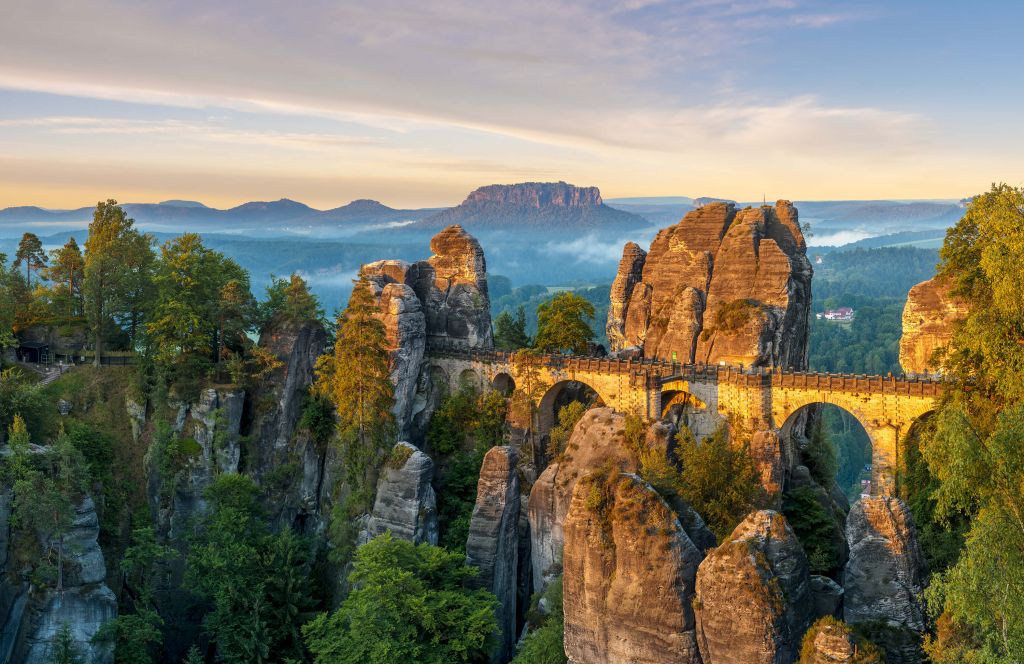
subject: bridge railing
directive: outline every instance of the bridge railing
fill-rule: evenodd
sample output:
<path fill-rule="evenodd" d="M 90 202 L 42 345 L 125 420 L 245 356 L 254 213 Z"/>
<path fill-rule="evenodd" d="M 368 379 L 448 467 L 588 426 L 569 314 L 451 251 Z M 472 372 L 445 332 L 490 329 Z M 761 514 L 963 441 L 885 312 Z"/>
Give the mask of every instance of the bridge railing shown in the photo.
<path fill-rule="evenodd" d="M 672 380 L 710 380 L 750 386 L 757 385 L 838 391 L 847 391 L 936 396 L 941 395 L 943 380 L 939 375 L 897 375 L 835 374 L 727 364 L 691 364 L 674 362 L 657 358 L 623 358 L 553 354 L 536 354 L 535 358 L 540 365 L 553 370 L 614 374 L 643 375 L 649 380 L 666 382 Z M 510 362 L 515 353 L 491 348 L 470 347 L 466 344 L 443 339 L 428 339 L 427 354 L 481 362 L 504 364 Z"/>

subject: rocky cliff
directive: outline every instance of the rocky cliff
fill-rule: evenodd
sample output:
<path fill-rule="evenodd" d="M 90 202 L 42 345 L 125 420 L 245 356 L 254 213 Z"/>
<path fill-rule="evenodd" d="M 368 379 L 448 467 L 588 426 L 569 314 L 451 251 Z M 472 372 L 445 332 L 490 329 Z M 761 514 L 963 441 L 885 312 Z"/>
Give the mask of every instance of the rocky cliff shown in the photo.
<path fill-rule="evenodd" d="M 658 664 L 662 662 L 700 663 L 691 605 L 697 568 L 702 556 L 685 531 L 675 512 L 648 484 L 636 476 L 604 470 L 577 481 L 564 526 L 564 641 L 566 654 L 572 664 Z"/>
<path fill-rule="evenodd" d="M 796 659 L 801 638 L 809 625 L 811 614 L 811 594 L 807 560 L 802 547 L 783 516 L 777 512 L 766 510 L 751 513 L 719 547 L 710 552 L 698 568 L 694 606 L 697 624 L 697 635 L 704 664 L 788 664 Z"/>
<path fill-rule="evenodd" d="M 936 351 L 945 347 L 951 338 L 955 322 L 967 314 L 967 303 L 951 294 L 951 285 L 946 281 L 937 277 L 915 285 L 910 289 L 902 317 L 902 335 L 900 341 L 900 365 L 905 372 L 922 373 L 939 370 L 942 366 L 932 358 Z"/>
<path fill-rule="evenodd" d="M 508 185 L 493 185 L 482 187 L 470 193 L 462 204 L 424 219 L 418 224 L 427 227 L 437 227 L 458 224 L 474 229 L 487 230 L 520 230 L 527 226 L 532 232 L 547 232 L 571 230 L 622 228 L 642 228 L 648 225 L 642 217 L 609 207 L 603 203 L 599 190 L 595 187 L 578 187 L 564 182 L 550 183 L 531 182 Z"/>
<path fill-rule="evenodd" d="M 760 366 L 806 367 L 812 271 L 795 206 L 781 199 L 776 205 L 738 210 L 731 203 L 712 203 L 688 213 L 681 222 L 658 232 L 646 256 L 642 256 L 635 245 L 626 247 L 612 291 L 607 328 L 612 349 L 641 348 L 645 356 L 685 362 L 726 362 Z"/>
<path fill-rule="evenodd" d="M 517 469 L 518 455 L 514 448 L 507 446 L 497 446 L 490 449 L 484 457 L 477 487 L 477 496 L 470 522 L 466 551 L 468 564 L 478 567 L 480 572 L 472 584 L 490 590 L 498 599 L 496 614 L 499 632 L 496 638 L 496 644 L 491 653 L 491 663 L 498 664 L 507 661 L 516 644 L 518 558 L 519 548 L 518 535 L 520 516 L 520 490 Z"/>
<path fill-rule="evenodd" d="M 917 538 L 915 525 L 909 509 L 898 497 L 863 497 L 852 507 L 846 523 L 846 533 L 850 548 L 850 556 L 844 572 L 845 599 L 844 604 L 844 617 L 847 622 L 881 621 L 920 632 L 926 626 L 921 594 L 923 589 L 924 561 Z"/>
<path fill-rule="evenodd" d="M 431 484 L 434 471 L 433 460 L 408 442 L 400 442 L 395 445 L 378 481 L 374 506 L 366 520 L 358 539 L 360 544 L 386 532 L 391 532 L 394 537 L 417 543 L 425 542 L 436 546 L 438 539 L 438 530 L 435 493 Z"/>

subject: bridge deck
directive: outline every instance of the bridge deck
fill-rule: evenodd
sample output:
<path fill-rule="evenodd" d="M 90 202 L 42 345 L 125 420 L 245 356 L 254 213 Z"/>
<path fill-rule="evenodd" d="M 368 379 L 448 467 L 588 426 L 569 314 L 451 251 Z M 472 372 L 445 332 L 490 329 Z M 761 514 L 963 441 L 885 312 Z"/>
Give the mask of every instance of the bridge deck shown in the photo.
<path fill-rule="evenodd" d="M 731 365 L 686 364 L 651 358 L 622 359 L 606 357 L 590 357 L 556 354 L 536 354 L 531 357 L 539 365 L 552 370 L 567 372 L 580 372 L 636 376 L 652 381 L 668 382 L 674 380 L 708 381 L 749 386 L 765 386 L 820 390 L 938 397 L 942 392 L 942 378 L 933 376 L 835 374 L 794 371 L 761 367 L 746 367 Z M 448 343 L 444 344 L 432 341 L 427 348 L 428 356 L 455 358 L 491 364 L 512 364 L 517 353 L 492 349 L 474 348 Z"/>

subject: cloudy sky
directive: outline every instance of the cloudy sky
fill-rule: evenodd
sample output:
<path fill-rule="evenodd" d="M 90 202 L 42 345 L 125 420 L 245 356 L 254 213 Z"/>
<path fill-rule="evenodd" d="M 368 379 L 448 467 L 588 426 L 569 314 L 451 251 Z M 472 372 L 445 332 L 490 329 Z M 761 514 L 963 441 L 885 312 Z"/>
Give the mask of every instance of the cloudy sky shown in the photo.
<path fill-rule="evenodd" d="M 113 196 L 126 203 L 188 197 L 218 206 L 289 197 L 326 209 L 365 196 L 397 206 L 454 205 L 479 184 L 558 179 L 600 187 L 605 197 L 657 195 L 719 196 L 744 199 L 959 198 L 1003 180 L 1018 185 L 1024 177 L 1024 132 L 1021 127 L 1024 2 L 993 2 L 750 0 L 511 0 L 218 0 L 3 0 L 0 27 L 0 205 L 75 207 Z"/>

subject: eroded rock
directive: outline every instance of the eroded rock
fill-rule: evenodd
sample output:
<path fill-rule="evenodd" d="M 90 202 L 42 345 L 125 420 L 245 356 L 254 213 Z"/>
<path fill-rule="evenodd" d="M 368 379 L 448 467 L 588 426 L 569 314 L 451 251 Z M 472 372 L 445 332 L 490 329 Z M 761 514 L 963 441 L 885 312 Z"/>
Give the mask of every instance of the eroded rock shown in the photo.
<path fill-rule="evenodd" d="M 926 624 L 921 596 L 925 568 L 912 515 L 908 507 L 899 498 L 879 496 L 863 497 L 851 508 L 846 525 L 846 534 L 850 547 L 850 555 L 844 571 L 844 619 L 849 623 L 881 621 L 895 627 L 902 627 L 918 632 L 923 631 Z"/>
<path fill-rule="evenodd" d="M 653 488 L 636 475 L 612 473 L 587 476 L 576 483 L 565 524 L 564 574 L 565 652 L 573 664 L 653 664 L 665 662 L 700 662 L 691 605 L 698 565 L 702 556 L 683 528 L 675 513 Z"/>
<path fill-rule="evenodd" d="M 490 449 L 484 457 L 477 487 L 477 497 L 470 522 L 466 551 L 468 564 L 478 567 L 481 573 L 473 581 L 474 586 L 487 588 L 498 598 L 497 617 L 499 632 L 496 645 L 491 654 L 491 662 L 505 662 L 513 651 L 516 640 L 516 623 L 518 556 L 519 551 L 518 536 L 520 509 L 519 480 L 517 470 L 518 455 L 511 446 L 497 446 Z"/>
<path fill-rule="evenodd" d="M 360 544 L 388 531 L 395 537 L 417 543 L 425 542 L 436 545 L 438 541 L 438 531 L 435 494 L 431 485 L 434 469 L 433 461 L 426 454 L 407 442 L 400 442 L 395 445 L 378 481 L 374 506 L 358 539 Z"/>
<path fill-rule="evenodd" d="M 802 547 L 783 516 L 771 509 L 750 513 L 736 528 L 723 544 L 709 553 L 698 569 L 694 607 L 701 655 L 705 664 L 788 664 L 796 658 L 801 638 L 810 622 L 811 594 L 807 560 Z"/>
<path fill-rule="evenodd" d="M 945 347 L 950 341 L 955 323 L 966 315 L 968 308 L 967 303 L 951 294 L 951 286 L 946 280 L 936 277 L 915 285 L 909 291 L 902 318 L 902 335 L 900 341 L 900 365 L 905 372 L 920 373 L 941 370 L 940 363 L 934 360 L 935 352 Z"/>

